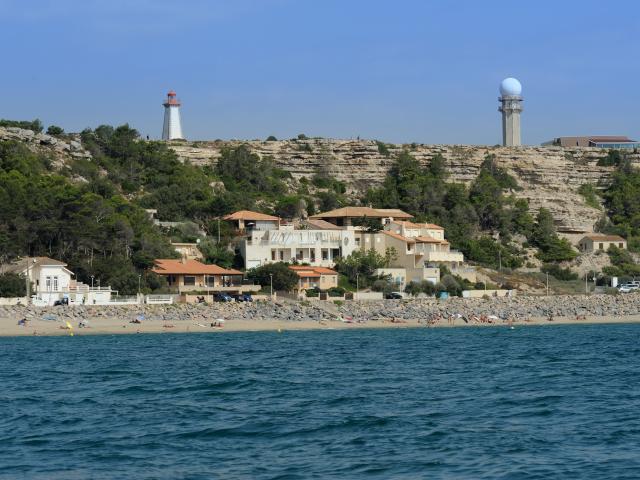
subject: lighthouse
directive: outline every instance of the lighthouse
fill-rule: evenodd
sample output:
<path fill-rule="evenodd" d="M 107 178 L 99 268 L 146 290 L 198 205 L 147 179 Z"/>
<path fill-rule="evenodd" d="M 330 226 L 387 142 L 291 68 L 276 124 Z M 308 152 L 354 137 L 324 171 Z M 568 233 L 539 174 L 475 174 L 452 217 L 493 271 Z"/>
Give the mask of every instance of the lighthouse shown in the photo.
<path fill-rule="evenodd" d="M 180 108 L 181 104 L 177 98 L 175 91 L 172 90 L 168 92 L 166 101 L 162 104 L 165 108 L 162 138 L 164 140 L 183 139 L 180 116 Z"/>

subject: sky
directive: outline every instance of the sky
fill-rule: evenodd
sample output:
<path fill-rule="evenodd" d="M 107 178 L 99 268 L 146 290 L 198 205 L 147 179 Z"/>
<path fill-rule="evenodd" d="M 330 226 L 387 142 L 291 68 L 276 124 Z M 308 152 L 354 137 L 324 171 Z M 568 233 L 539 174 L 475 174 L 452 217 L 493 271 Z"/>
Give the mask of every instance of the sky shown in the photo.
<path fill-rule="evenodd" d="M 535 144 L 563 135 L 620 134 L 640 139 L 640 3 L 636 0 L 565 0 L 561 1 L 439 0 L 0 0 L 0 40 L 3 62 L 0 77 L 4 97 L 0 105 L 0 119 L 41 119 L 45 125 L 56 124 L 71 132 L 103 124 L 118 125 L 127 123 L 153 139 L 161 136 L 164 98 L 171 88 L 179 94 L 184 136 L 193 140 L 276 138 L 290 138 L 300 134 L 338 138 L 365 138 L 397 143 L 462 144 L 494 145 L 501 142 L 501 122 L 498 108 L 499 82 L 507 76 L 517 77 L 523 84 L 522 143 Z"/>

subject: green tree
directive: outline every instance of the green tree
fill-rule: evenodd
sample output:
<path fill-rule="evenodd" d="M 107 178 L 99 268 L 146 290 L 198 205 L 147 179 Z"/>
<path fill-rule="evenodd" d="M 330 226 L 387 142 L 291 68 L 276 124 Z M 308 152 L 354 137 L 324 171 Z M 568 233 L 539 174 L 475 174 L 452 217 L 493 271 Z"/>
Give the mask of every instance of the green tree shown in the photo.
<path fill-rule="evenodd" d="M 569 242 L 565 239 L 557 236 L 552 215 L 548 209 L 541 208 L 536 218 L 536 224 L 528 241 L 539 249 L 538 257 L 544 262 L 559 262 L 573 259 L 578 255 Z"/>
<path fill-rule="evenodd" d="M 26 278 L 22 275 L 11 273 L 0 274 L 0 297 L 8 298 L 15 297 L 22 297 L 26 296 Z"/>
<path fill-rule="evenodd" d="M 64 133 L 64 129 L 58 126 L 54 125 L 50 125 L 47 130 L 46 133 L 49 135 L 61 135 Z"/>
<path fill-rule="evenodd" d="M 298 283 L 298 276 L 293 270 L 289 269 L 287 264 L 280 262 L 263 265 L 249 270 L 247 274 L 249 278 L 255 281 L 263 287 L 270 287 L 272 278 L 273 281 L 273 287 L 274 291 L 290 291 L 294 289 Z"/>

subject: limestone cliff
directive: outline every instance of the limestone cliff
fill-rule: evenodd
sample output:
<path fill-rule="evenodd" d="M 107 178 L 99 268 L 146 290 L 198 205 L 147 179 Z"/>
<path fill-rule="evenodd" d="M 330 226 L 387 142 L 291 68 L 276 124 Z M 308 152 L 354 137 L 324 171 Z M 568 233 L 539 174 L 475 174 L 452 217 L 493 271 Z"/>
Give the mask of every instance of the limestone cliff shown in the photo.
<path fill-rule="evenodd" d="M 256 141 L 176 142 L 170 144 L 181 159 L 199 165 L 216 163 L 222 148 L 245 144 L 262 157 L 272 156 L 276 165 L 289 171 L 295 177 L 310 177 L 320 171 L 327 171 L 338 179 L 347 183 L 353 191 L 362 191 L 371 186 L 382 182 L 396 155 L 404 148 L 425 165 L 438 152 L 445 158 L 453 181 L 469 183 L 477 176 L 481 164 L 486 154 L 494 154 L 498 163 L 516 177 L 522 190 L 514 192 L 516 196 L 528 199 L 534 211 L 541 207 L 547 207 L 553 214 L 561 232 L 579 232 L 592 231 L 593 225 L 602 216 L 602 211 L 586 205 L 582 196 L 577 193 L 578 188 L 585 183 L 601 186 L 607 183 L 613 168 L 597 166 L 597 161 L 608 153 L 604 150 L 595 148 L 465 146 L 453 145 L 390 145 L 380 148 L 377 142 L 368 140 L 298 139 L 279 141 Z M 640 163 L 640 154 L 631 153 L 633 163 Z"/>

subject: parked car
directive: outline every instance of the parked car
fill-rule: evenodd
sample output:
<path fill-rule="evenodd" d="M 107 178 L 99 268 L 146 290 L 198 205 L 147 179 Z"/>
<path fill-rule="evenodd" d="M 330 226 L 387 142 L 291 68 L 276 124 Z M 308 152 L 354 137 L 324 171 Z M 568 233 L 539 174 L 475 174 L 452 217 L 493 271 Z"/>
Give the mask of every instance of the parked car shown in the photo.
<path fill-rule="evenodd" d="M 618 287 L 620 293 L 629 293 L 640 289 L 640 285 L 636 282 L 632 282 L 624 284 L 623 284 Z"/>
<path fill-rule="evenodd" d="M 236 302 L 252 302 L 253 300 L 251 294 L 246 293 L 242 294 L 234 295 L 234 300 L 235 298 Z"/>
<path fill-rule="evenodd" d="M 399 292 L 392 292 L 385 295 L 385 299 L 402 299 L 404 298 L 402 294 Z"/>
<path fill-rule="evenodd" d="M 54 302 L 54 306 L 64 306 L 69 305 L 69 298 L 66 297 L 58 300 L 56 300 Z"/>
<path fill-rule="evenodd" d="M 217 302 L 230 302 L 234 300 L 231 296 L 225 293 L 216 293 L 214 296 L 214 301 Z"/>

